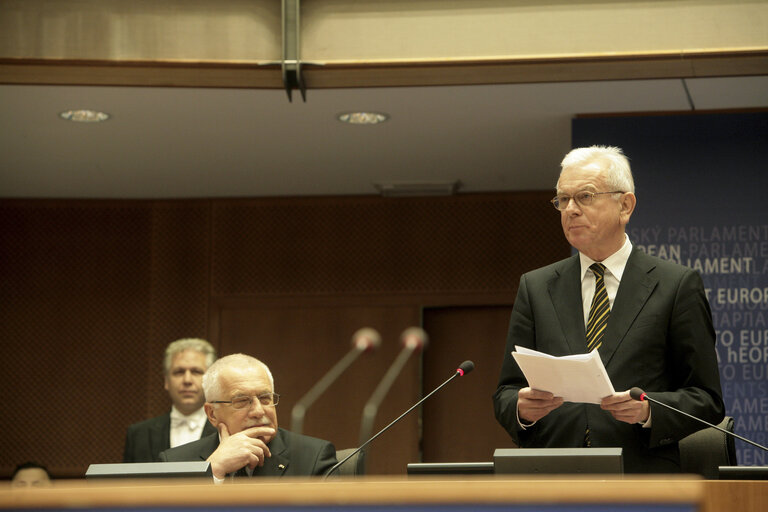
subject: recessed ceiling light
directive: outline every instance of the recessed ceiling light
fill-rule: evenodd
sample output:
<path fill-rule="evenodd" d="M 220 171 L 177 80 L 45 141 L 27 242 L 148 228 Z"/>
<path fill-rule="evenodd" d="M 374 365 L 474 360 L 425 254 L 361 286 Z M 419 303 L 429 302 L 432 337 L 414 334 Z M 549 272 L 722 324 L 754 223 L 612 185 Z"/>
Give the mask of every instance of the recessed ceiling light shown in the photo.
<path fill-rule="evenodd" d="M 110 118 L 109 114 L 103 112 L 85 109 L 80 109 L 78 110 L 68 110 L 60 113 L 59 116 L 63 119 L 70 121 L 77 122 L 93 123 L 106 121 Z"/>
<path fill-rule="evenodd" d="M 347 112 L 338 115 L 337 117 L 339 121 L 351 124 L 365 124 L 369 125 L 381 123 L 389 119 L 389 115 L 384 113 L 374 112 Z"/>

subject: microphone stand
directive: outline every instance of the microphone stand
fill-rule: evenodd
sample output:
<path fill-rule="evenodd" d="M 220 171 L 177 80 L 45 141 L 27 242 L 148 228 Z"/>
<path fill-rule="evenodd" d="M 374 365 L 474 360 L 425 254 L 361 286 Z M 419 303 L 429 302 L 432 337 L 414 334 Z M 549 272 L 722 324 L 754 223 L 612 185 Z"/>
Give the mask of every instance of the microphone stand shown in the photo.
<path fill-rule="evenodd" d="M 467 370 L 457 370 L 454 374 L 431 392 L 425 396 L 372 437 L 365 442 L 359 447 L 335 465 L 327 472 L 323 478 L 325 480 L 339 467 L 356 454 L 362 450 L 392 426 L 420 405 L 427 399 L 451 381 L 458 376 L 463 376 Z"/>
<path fill-rule="evenodd" d="M 360 437 L 359 442 L 363 442 L 368 439 L 373 429 L 373 425 L 379 406 L 388 392 L 397 377 L 415 349 L 412 347 L 405 347 L 399 354 L 395 361 L 388 370 L 365 405 L 363 411 L 363 417 L 360 430 Z"/>
<path fill-rule="evenodd" d="M 711 423 L 668 405 L 650 397 L 643 392 L 641 396 L 641 400 L 645 400 L 664 407 L 678 413 L 685 415 L 685 416 L 698 421 L 706 425 L 733 437 L 750 444 L 763 450 L 768 451 L 768 447 L 766 447 L 736 434 Z"/>
<path fill-rule="evenodd" d="M 353 348 L 339 361 L 303 396 L 299 400 L 293 407 L 291 412 L 292 418 L 291 427 L 291 431 L 298 434 L 302 434 L 305 415 L 307 410 L 352 363 L 356 360 L 358 356 L 367 351 L 372 350 L 379 346 L 381 342 L 378 332 L 370 328 L 364 328 L 357 331 L 352 337 Z"/>

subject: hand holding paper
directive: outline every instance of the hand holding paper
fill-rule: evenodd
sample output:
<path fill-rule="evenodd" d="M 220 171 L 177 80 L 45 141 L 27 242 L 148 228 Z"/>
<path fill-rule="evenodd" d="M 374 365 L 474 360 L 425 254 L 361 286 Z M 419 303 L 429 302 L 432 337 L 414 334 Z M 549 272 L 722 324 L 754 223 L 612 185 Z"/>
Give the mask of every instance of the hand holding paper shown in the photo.
<path fill-rule="evenodd" d="M 562 397 L 565 401 L 587 403 L 600 404 L 602 398 L 615 392 L 597 351 L 581 354 L 557 357 L 520 346 L 516 346 L 512 354 L 526 378 L 531 388 L 551 392 L 557 397 Z"/>

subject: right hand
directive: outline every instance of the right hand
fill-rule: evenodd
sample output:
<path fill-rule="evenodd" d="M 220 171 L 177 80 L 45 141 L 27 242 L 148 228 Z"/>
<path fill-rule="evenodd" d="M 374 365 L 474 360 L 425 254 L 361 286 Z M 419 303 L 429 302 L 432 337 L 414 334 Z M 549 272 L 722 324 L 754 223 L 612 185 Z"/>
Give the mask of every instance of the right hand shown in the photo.
<path fill-rule="evenodd" d="M 274 437 L 275 431 L 272 427 L 261 426 L 249 428 L 230 436 L 225 423 L 219 423 L 218 428 L 220 435 L 220 444 L 207 460 L 211 462 L 212 474 L 221 480 L 228 474 L 247 466 L 252 469 L 258 466 L 263 466 L 265 458 L 270 457 L 271 453 L 264 439 Z"/>
<path fill-rule="evenodd" d="M 544 417 L 553 410 L 559 407 L 563 404 L 563 397 L 556 397 L 550 392 L 532 389 L 528 386 L 519 390 L 518 395 L 518 416 L 521 421 L 527 423 L 533 423 Z"/>

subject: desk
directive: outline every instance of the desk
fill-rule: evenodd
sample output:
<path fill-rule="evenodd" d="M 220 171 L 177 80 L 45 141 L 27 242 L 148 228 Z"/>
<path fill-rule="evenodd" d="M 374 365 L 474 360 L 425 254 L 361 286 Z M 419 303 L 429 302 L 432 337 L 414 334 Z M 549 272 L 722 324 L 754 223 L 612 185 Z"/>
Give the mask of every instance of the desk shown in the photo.
<path fill-rule="evenodd" d="M 455 512 L 477 510 L 485 512 L 512 511 L 522 512 L 563 511 L 620 511 L 709 512 L 721 510 L 757 511 L 768 505 L 768 483 L 749 481 L 706 481 L 682 476 L 589 477 L 563 477 L 511 478 L 507 476 L 419 477 L 368 477 L 327 481 L 306 478 L 258 479 L 219 485 L 200 480 L 108 481 L 58 481 L 50 488 L 29 490 L 13 489 L 7 483 L 0 488 L 0 511 L 16 510 L 87 511 L 125 512 L 140 509 L 145 512 L 174 512 L 194 507 L 195 512 L 210 510 L 296 512 L 356 511 L 405 512 L 448 510 Z"/>

